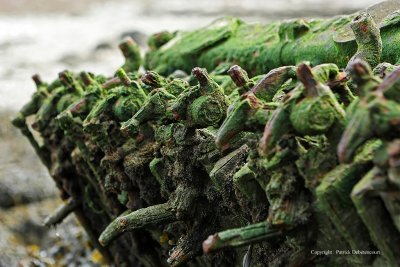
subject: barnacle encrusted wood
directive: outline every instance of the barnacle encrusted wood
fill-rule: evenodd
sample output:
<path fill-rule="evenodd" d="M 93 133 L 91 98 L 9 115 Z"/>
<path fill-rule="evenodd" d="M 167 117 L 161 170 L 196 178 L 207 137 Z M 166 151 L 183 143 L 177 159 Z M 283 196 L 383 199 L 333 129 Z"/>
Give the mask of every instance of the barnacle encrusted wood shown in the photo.
<path fill-rule="evenodd" d="M 400 266 L 400 67 L 400 2 L 390 1 L 351 15 L 328 19 L 294 20 L 264 24 L 248 24 L 236 18 L 222 18 L 203 28 L 189 32 L 157 33 L 149 39 L 149 50 L 143 60 L 138 46 L 130 39 L 119 46 L 127 62 L 111 77 L 84 72 L 76 74 L 64 70 L 51 84 L 43 82 L 37 74 L 33 78 L 38 89 L 12 122 L 29 140 L 56 183 L 66 203 L 44 221 L 47 226 L 57 224 L 71 213 L 75 213 L 93 243 L 110 263 L 121 266 Z M 26 118 L 31 116 L 34 123 L 28 126 Z M 139 70 L 143 62 L 146 71 Z"/>

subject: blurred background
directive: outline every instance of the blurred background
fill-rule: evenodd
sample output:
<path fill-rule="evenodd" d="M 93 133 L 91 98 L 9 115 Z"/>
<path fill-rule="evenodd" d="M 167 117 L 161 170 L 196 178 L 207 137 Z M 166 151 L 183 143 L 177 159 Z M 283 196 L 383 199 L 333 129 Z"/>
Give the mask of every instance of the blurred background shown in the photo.
<path fill-rule="evenodd" d="M 219 17 L 228 15 L 240 17 L 247 21 L 267 21 L 297 17 L 322 17 L 351 13 L 381 1 L 378 0 L 338 0 L 334 1 L 318 0 L 182 0 L 159 1 L 153 0 L 82 0 L 78 1 L 62 0 L 0 0 L 0 266 L 102 266 L 102 259 L 98 252 L 91 247 L 85 235 L 72 216 L 63 224 L 54 229 L 46 229 L 41 225 L 42 219 L 60 204 L 54 184 L 48 174 L 35 155 L 28 143 L 17 130 L 13 129 L 9 121 L 18 109 L 29 100 L 30 96 L 35 89 L 31 76 L 36 73 L 40 74 L 44 80 L 50 81 L 57 77 L 58 72 L 67 69 L 74 71 L 83 70 L 110 75 L 123 63 L 123 58 L 117 48 L 118 42 L 126 36 L 130 36 L 145 49 L 147 35 L 164 30 L 183 30 L 202 26 Z"/>

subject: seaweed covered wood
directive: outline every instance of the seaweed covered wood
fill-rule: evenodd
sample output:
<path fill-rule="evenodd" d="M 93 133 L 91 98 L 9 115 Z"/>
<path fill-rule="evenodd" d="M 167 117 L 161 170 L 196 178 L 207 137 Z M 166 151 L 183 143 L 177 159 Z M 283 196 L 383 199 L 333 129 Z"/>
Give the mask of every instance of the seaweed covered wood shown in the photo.
<path fill-rule="evenodd" d="M 126 62 L 111 77 L 85 72 L 77 74 L 67 71 L 61 72 L 56 80 L 47 84 L 36 74 L 33 79 L 38 89 L 12 122 L 29 140 L 53 178 L 65 203 L 44 221 L 47 226 L 58 224 L 71 213 L 75 213 L 94 245 L 109 263 L 121 266 L 400 266 L 400 70 L 397 66 L 400 55 L 400 2 L 388 1 L 351 15 L 328 19 L 294 20 L 264 24 L 248 24 L 236 18 L 222 18 L 203 28 L 188 32 L 161 32 L 149 38 L 149 49 L 143 60 L 138 46 L 133 40 L 124 41 L 120 46 Z M 33 124 L 28 126 L 27 117 L 33 117 Z M 143 61 L 146 71 L 139 70 Z"/>

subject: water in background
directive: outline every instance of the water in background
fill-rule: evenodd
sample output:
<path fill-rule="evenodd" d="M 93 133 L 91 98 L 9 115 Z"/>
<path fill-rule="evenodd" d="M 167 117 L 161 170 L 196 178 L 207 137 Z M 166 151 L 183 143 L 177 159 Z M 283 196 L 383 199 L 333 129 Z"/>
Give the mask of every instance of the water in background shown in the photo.
<path fill-rule="evenodd" d="M 0 109 L 19 109 L 29 98 L 35 87 L 30 79 L 32 74 L 38 73 L 46 80 L 53 80 L 61 70 L 68 69 L 77 71 L 86 70 L 99 73 L 111 74 L 123 61 L 116 44 L 123 32 L 132 32 L 143 42 L 146 35 L 163 30 L 188 29 L 205 25 L 215 18 L 227 15 L 239 16 L 249 21 L 265 21 L 292 17 L 309 16 L 328 16 L 352 12 L 378 2 L 378 0 L 355 0 L 351 1 L 341 0 L 332 1 L 316 0 L 289 0 L 273 1 L 251 0 L 247 1 L 233 0 L 206 0 L 202 1 L 184 0 L 157 1 L 153 0 L 110 1 L 98 0 L 68 1 L 64 0 L 0 0 Z"/>

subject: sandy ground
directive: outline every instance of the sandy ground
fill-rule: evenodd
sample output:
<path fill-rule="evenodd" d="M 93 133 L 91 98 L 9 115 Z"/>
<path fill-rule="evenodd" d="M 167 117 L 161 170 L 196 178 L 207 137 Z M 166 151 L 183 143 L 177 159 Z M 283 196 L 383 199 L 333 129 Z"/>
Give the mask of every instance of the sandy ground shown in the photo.
<path fill-rule="evenodd" d="M 163 30 L 189 29 L 203 25 L 218 17 L 229 15 L 239 16 L 249 21 L 266 21 L 296 17 L 311 17 L 350 13 L 378 2 L 377 0 L 330 1 L 318 0 L 293 0 L 273 1 L 251 0 L 247 1 L 233 0 L 181 0 L 159 1 L 121 0 L 117 1 L 103 0 L 0 0 L 0 241 L 0 266 L 12 266 L 19 262 L 27 265 L 26 260 L 37 261 L 41 258 L 52 261 L 57 258 L 55 250 L 62 249 L 69 252 L 63 254 L 73 258 L 79 250 L 89 267 L 97 265 L 91 261 L 95 255 L 84 245 L 85 235 L 71 218 L 56 231 L 43 228 L 40 221 L 59 204 L 53 182 L 27 142 L 9 123 L 10 118 L 29 98 L 35 88 L 30 79 L 32 74 L 38 73 L 46 80 L 53 80 L 61 70 L 68 69 L 75 71 L 85 70 L 97 73 L 111 74 L 124 61 L 116 46 L 124 35 L 130 34 L 145 47 L 146 35 Z M 58 231 L 66 235 L 62 240 L 56 235 Z M 78 249 L 70 251 L 71 246 Z M 82 241 L 77 245 L 76 240 Z"/>
<path fill-rule="evenodd" d="M 62 225 L 51 229 L 43 226 L 43 220 L 47 216 L 61 204 L 61 200 L 58 198 L 54 183 L 28 143 L 17 130 L 13 128 L 9 122 L 14 112 L 0 111 L 0 216 L 0 267 L 24 266 L 99 266 L 101 262 L 101 257 L 96 256 L 96 251 L 88 245 L 88 238 L 73 216 L 69 216 Z"/>
<path fill-rule="evenodd" d="M 9 122 L 13 115 L 13 112 L 0 112 L 0 120 L 1 124 L 0 133 L 0 145 L 1 149 L 0 158 L 0 208 L 4 209 L 18 205 L 39 201 L 55 195 L 56 191 L 54 187 L 54 183 L 50 178 L 47 171 L 36 156 L 33 149 L 19 131 L 13 127 Z"/>

